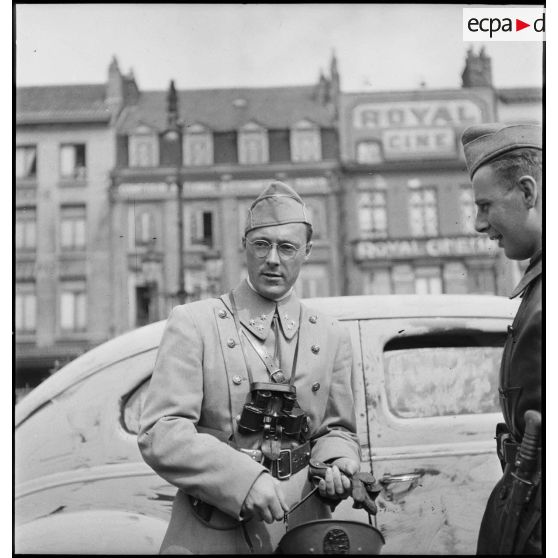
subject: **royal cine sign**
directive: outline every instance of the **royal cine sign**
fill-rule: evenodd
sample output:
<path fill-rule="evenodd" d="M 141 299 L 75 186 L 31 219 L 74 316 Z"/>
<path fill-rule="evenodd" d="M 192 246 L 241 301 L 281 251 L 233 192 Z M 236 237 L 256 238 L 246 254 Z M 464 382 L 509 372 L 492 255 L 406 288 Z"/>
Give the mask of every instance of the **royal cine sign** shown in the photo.
<path fill-rule="evenodd" d="M 415 159 L 426 156 L 440 158 L 453 158 L 457 156 L 457 148 L 456 129 L 482 122 L 483 118 L 481 107 L 471 99 L 453 99 L 451 100 L 429 100 L 365 103 L 356 106 L 352 113 L 352 124 L 359 140 L 368 139 L 367 131 L 371 132 L 370 136 L 381 140 L 384 159 L 389 160 Z"/>
<path fill-rule="evenodd" d="M 356 261 L 364 261 L 392 259 L 409 259 L 426 256 L 431 257 L 464 256 L 494 256 L 497 252 L 497 244 L 487 237 L 478 236 L 464 236 L 460 237 L 447 237 L 420 239 L 379 241 L 361 240 L 354 244 L 354 257 Z"/>

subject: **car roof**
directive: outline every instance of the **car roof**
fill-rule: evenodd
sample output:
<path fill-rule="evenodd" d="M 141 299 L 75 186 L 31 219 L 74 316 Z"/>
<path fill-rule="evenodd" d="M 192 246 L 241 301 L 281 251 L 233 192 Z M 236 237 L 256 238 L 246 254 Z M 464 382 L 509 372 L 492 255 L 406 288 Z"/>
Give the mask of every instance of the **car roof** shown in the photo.
<path fill-rule="evenodd" d="M 341 320 L 446 317 L 480 318 L 485 317 L 511 319 L 517 310 L 517 302 L 500 296 L 481 295 L 362 295 L 303 299 L 306 305 Z M 158 322 L 127 332 L 94 348 L 80 356 L 62 368 L 23 398 L 15 407 L 15 426 L 19 424 L 40 407 L 69 387 L 109 365 L 137 354 L 157 349 L 166 323 L 163 319 Z"/>

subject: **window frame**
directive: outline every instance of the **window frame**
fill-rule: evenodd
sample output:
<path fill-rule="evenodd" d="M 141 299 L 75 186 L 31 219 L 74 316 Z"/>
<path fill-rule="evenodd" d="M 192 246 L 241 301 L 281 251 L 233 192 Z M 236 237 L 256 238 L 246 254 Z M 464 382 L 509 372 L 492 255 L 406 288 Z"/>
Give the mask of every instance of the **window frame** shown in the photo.
<path fill-rule="evenodd" d="M 217 239 L 217 222 L 218 208 L 213 206 L 203 205 L 195 205 L 185 208 L 187 215 L 187 227 L 185 229 L 187 245 L 191 247 L 200 247 L 215 248 Z M 202 234 L 205 232 L 205 214 L 211 215 L 211 235 Z M 201 229 L 202 236 L 198 235 Z M 206 239 L 209 238 L 209 243 Z"/>
<path fill-rule="evenodd" d="M 24 181 L 27 180 L 32 181 L 37 179 L 38 169 L 38 148 L 37 144 L 22 144 L 16 145 L 15 162 L 15 172 L 16 180 L 20 180 Z M 32 150 L 34 155 L 34 159 L 32 165 L 32 170 L 28 174 L 20 175 L 18 173 L 18 159 L 19 161 L 18 153 L 24 152 L 26 150 Z M 21 162 L 24 164 L 24 161 Z"/>
<path fill-rule="evenodd" d="M 291 128 L 289 136 L 291 155 L 291 162 L 299 163 L 310 162 L 317 162 L 323 160 L 322 152 L 321 131 L 319 126 L 308 120 L 304 120 L 299 122 Z"/>
<path fill-rule="evenodd" d="M 379 164 L 384 162 L 384 157 L 382 145 L 381 141 L 377 140 L 362 140 L 357 143 L 356 148 L 356 159 L 357 163 L 362 164 Z M 361 155 L 362 151 L 362 148 L 368 147 L 374 145 L 375 151 L 374 157 L 364 157 Z"/>
<path fill-rule="evenodd" d="M 59 175 L 62 180 L 87 180 L 87 144 L 84 142 L 64 142 L 60 144 L 59 157 L 60 170 Z M 64 155 L 65 149 L 69 148 L 73 148 L 73 163 L 71 171 L 67 174 L 65 170 Z M 78 149 L 83 150 L 83 165 L 78 165 Z"/>
<path fill-rule="evenodd" d="M 183 158 L 184 166 L 208 166 L 214 164 L 214 154 L 213 135 L 211 131 L 204 126 L 197 124 L 189 126 L 183 136 Z M 204 145 L 205 156 L 201 161 L 197 159 L 194 153 L 194 147 L 197 145 Z"/>
<path fill-rule="evenodd" d="M 19 281 L 16 285 L 14 312 L 16 334 L 23 335 L 36 333 L 37 327 L 37 319 L 38 315 L 37 308 L 37 302 L 36 283 L 32 281 Z M 28 308 L 23 308 L 23 312 L 17 312 L 20 305 L 27 307 L 28 304 L 27 299 L 32 299 L 32 312 L 33 316 L 31 319 L 32 325 L 29 327 L 25 327 L 30 316 Z M 22 327 L 18 327 L 18 316 L 20 316 L 22 321 L 25 322 Z"/>
<path fill-rule="evenodd" d="M 267 130 L 261 126 L 255 123 L 249 123 L 238 131 L 238 162 L 242 165 L 256 165 L 269 163 L 269 140 Z M 259 143 L 258 156 L 254 156 L 255 152 L 248 148 L 253 141 Z"/>
<path fill-rule="evenodd" d="M 58 327 L 62 335 L 82 334 L 87 333 L 89 316 L 88 315 L 88 300 L 87 283 L 86 279 L 62 279 L 59 284 L 58 317 Z M 72 324 L 67 328 L 64 321 L 68 311 L 63 309 L 64 300 L 71 300 L 71 306 L 70 311 Z M 64 298 L 67 294 L 72 298 Z M 81 311 L 82 316 L 78 316 Z M 83 323 L 79 323 L 81 318 Z"/>
<path fill-rule="evenodd" d="M 16 250 L 29 252 L 37 249 L 37 207 L 18 207 L 16 210 L 15 237 L 15 244 Z"/>
<path fill-rule="evenodd" d="M 86 204 L 62 204 L 60 208 L 59 239 L 59 247 L 63 252 L 78 251 L 84 251 L 87 247 L 87 208 Z M 70 242 L 65 241 L 68 233 L 70 237 Z M 63 215 L 66 211 L 67 215 Z"/>
<path fill-rule="evenodd" d="M 359 232 L 360 236 L 364 238 L 388 238 L 388 206 L 387 193 L 385 189 L 377 189 L 362 191 L 358 192 L 357 212 Z M 370 230 L 365 230 L 362 225 L 364 220 L 365 210 L 369 212 L 369 219 L 371 226 Z M 376 220 L 375 214 L 379 212 L 383 213 L 384 224 L 383 228 L 376 226 Z M 379 196 L 383 198 L 383 204 L 375 204 L 373 199 Z M 368 195 L 368 200 L 364 199 Z"/>
<path fill-rule="evenodd" d="M 410 233 L 413 238 L 417 238 L 436 237 L 440 236 L 439 215 L 439 209 L 438 188 L 435 186 L 421 186 L 408 189 L 408 214 Z M 432 222 L 426 214 L 428 209 L 432 209 L 435 218 L 433 227 L 430 226 Z M 419 214 L 422 231 L 418 231 L 413 224 L 418 222 L 413 216 Z M 423 198 L 431 192 L 434 196 L 434 202 L 431 203 Z M 414 203 L 413 197 L 421 196 L 420 203 Z"/>
<path fill-rule="evenodd" d="M 158 167 L 160 162 L 159 143 L 159 138 L 156 132 L 147 127 L 142 127 L 128 135 L 128 168 L 151 168 Z M 143 162 L 138 150 L 141 145 L 148 145 L 151 149 L 150 158 Z"/>

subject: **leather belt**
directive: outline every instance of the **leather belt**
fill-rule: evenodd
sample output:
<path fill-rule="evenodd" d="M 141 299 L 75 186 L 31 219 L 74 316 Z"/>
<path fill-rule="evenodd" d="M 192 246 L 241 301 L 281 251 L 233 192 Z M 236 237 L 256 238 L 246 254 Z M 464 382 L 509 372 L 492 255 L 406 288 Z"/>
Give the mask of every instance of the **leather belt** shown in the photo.
<path fill-rule="evenodd" d="M 254 450 L 239 448 L 239 451 L 248 455 L 253 459 L 266 467 L 274 477 L 280 480 L 285 480 L 298 472 L 308 465 L 310 458 L 310 443 L 307 442 L 294 449 L 284 449 L 280 451 L 279 456 L 275 461 L 264 456 L 261 450 Z"/>

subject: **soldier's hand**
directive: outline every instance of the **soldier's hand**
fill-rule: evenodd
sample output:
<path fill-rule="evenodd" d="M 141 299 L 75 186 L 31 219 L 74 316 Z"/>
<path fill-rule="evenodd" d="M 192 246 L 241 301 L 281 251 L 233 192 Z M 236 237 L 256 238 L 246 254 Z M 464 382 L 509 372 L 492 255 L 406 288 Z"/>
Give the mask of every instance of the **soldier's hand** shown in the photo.
<path fill-rule="evenodd" d="M 287 504 L 279 481 L 266 472 L 263 472 L 255 481 L 247 495 L 242 508 L 242 516 L 246 518 L 255 517 L 269 524 L 283 519 L 285 514 L 289 509 Z"/>
<path fill-rule="evenodd" d="M 336 499 L 346 499 L 351 493 L 351 477 L 358 472 L 360 468 L 360 464 L 353 460 L 348 458 L 339 458 L 333 462 L 332 466 L 325 471 L 325 479 L 321 479 L 318 486 L 318 489 L 321 496 Z"/>

